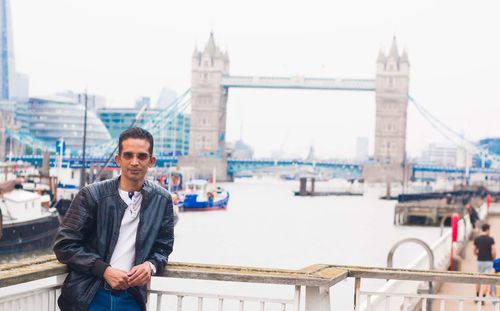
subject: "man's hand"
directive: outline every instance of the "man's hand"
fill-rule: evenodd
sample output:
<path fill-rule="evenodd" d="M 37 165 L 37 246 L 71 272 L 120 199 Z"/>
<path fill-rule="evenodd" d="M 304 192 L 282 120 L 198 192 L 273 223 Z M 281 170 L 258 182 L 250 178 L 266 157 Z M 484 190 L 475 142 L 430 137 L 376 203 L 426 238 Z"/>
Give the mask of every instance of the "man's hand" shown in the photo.
<path fill-rule="evenodd" d="M 108 266 L 105 270 L 103 276 L 106 281 L 113 289 L 120 290 L 124 290 L 130 287 L 128 283 L 128 277 L 127 272 Z"/>
<path fill-rule="evenodd" d="M 129 287 L 139 286 L 143 286 L 147 284 L 149 281 L 151 277 L 152 273 L 151 269 L 148 263 L 146 262 L 139 265 L 132 267 L 132 268 L 128 273 L 128 283 Z"/>

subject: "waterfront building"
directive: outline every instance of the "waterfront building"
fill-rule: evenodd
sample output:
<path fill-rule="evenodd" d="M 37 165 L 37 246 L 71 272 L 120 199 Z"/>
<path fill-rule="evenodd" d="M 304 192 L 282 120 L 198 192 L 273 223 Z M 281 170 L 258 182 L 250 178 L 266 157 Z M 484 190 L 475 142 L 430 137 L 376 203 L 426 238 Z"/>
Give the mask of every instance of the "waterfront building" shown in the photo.
<path fill-rule="evenodd" d="M 80 153 L 82 150 L 85 107 L 79 103 L 64 97 L 52 96 L 54 97 L 32 97 L 26 102 L 18 102 L 16 106 L 15 113 L 16 122 L 20 124 L 19 132 L 21 137 L 26 136 L 32 137 L 48 146 L 55 146 L 57 141 L 63 138 L 68 153 Z M 87 110 L 87 125 L 86 146 L 90 148 L 107 143 L 112 139 L 105 126 L 92 110 Z"/>
<path fill-rule="evenodd" d="M 185 114 L 178 114 L 174 120 L 170 120 L 160 125 L 164 127 L 159 132 L 159 137 L 155 137 L 155 147 L 154 145 L 155 154 L 160 156 L 179 155 L 186 155 L 189 150 L 189 140 L 190 116 Z M 107 128 L 112 138 L 118 140 L 120 133 L 129 127 L 133 122 L 140 108 L 106 108 L 97 110 L 97 115 Z M 157 116 L 163 110 L 159 109 L 147 109 L 144 113 L 139 121 L 134 125 L 139 126 L 144 126 L 147 121 Z"/>
<path fill-rule="evenodd" d="M 0 0 L 0 34 L 1 32 L 0 43 L 0 100 L 6 100 L 14 98 L 26 98 L 29 96 L 28 89 L 29 85 L 28 80 L 28 76 L 20 73 L 17 73 L 15 67 L 15 63 L 13 37 L 12 25 L 10 7 L 10 0 Z"/>
<path fill-rule="evenodd" d="M 459 159 L 459 151 L 457 147 L 443 145 L 433 144 L 429 144 L 427 148 L 422 151 L 421 159 L 420 157 L 419 162 L 423 164 L 445 166 L 456 166 Z"/>

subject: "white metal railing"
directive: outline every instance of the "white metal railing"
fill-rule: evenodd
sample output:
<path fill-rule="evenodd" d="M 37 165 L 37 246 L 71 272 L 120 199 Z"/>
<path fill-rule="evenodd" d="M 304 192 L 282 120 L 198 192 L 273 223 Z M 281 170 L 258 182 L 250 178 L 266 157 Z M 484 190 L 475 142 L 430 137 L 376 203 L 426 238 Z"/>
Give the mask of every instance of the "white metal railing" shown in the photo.
<path fill-rule="evenodd" d="M 491 305 L 493 305 L 495 311 L 500 311 L 500 299 L 496 298 L 488 298 L 470 297 L 447 295 L 419 294 L 397 293 L 392 293 L 388 296 L 387 293 L 362 291 L 360 293 L 361 296 L 366 296 L 367 302 L 367 310 L 374 310 L 371 301 L 373 296 L 385 296 L 384 303 L 384 310 L 423 310 L 427 311 L 432 302 L 437 302 L 439 309 L 434 308 L 431 310 L 436 311 L 454 310 L 463 311 L 465 306 L 474 306 L 476 310 L 480 311 L 484 309 L 489 310 Z M 397 297 L 404 302 L 401 304 L 391 304 L 391 299 Z M 418 303 L 414 304 L 416 300 Z"/>
<path fill-rule="evenodd" d="M 373 279 L 397 281 L 441 282 L 467 283 L 500 284 L 500 276 L 471 273 L 359 267 L 324 265 L 315 265 L 299 270 L 287 270 L 193 264 L 171 263 L 164 276 L 154 278 L 166 280 L 181 279 L 190 285 L 202 281 L 216 282 L 218 284 L 240 282 L 259 284 L 264 287 L 278 285 L 293 289 L 293 294 L 277 298 L 266 297 L 266 293 L 254 296 L 223 294 L 220 286 L 205 287 L 204 291 L 215 290 L 216 294 L 193 290 L 175 291 L 164 289 L 151 289 L 147 292 L 149 297 L 148 310 L 206 310 L 235 310 L 324 311 L 330 311 L 331 307 L 335 308 L 335 301 L 331 300 L 329 290 L 348 278 L 355 278 L 354 298 L 351 310 L 361 310 L 362 306 L 359 302 L 362 298 L 366 300 L 365 310 L 378 310 L 379 306 L 375 304 L 378 297 L 383 297 L 383 310 L 426 310 L 431 302 L 438 301 L 440 310 L 460 310 L 468 303 L 475 303 L 475 310 L 483 310 L 481 305 L 483 301 L 490 306 L 495 302 L 495 310 L 499 311 L 500 299 L 445 295 L 435 295 L 427 293 L 388 291 L 365 291 L 361 289 L 361 282 L 366 279 Z M 58 264 L 53 259 L 49 262 L 52 268 L 40 268 L 47 263 L 32 264 L 16 269 L 13 264 L 8 270 L 0 269 L 0 311 L 19 310 L 57 310 L 56 299 L 60 293 L 59 289 L 65 276 L 65 267 Z M 37 273 L 46 275 L 53 273 L 56 277 L 49 282 L 47 278 L 32 282 L 25 282 L 37 278 Z M 17 289 L 11 289 L 14 283 Z"/>
<path fill-rule="evenodd" d="M 0 298 L 0 310 L 4 311 L 11 310 L 26 310 L 49 311 L 54 311 L 58 310 L 56 302 L 58 297 L 60 293 L 60 286 L 54 286 L 56 287 L 44 288 L 40 289 L 22 293 L 15 295 L 10 295 L 7 297 Z"/>
<path fill-rule="evenodd" d="M 166 297 L 173 296 L 176 302 L 176 310 L 183 310 L 183 303 L 186 298 L 194 298 L 195 302 L 196 310 L 204 310 L 205 302 L 208 300 L 215 300 L 217 303 L 217 310 L 224 310 L 224 306 L 229 302 L 236 302 L 238 306 L 238 310 L 243 311 L 245 310 L 245 306 L 252 302 L 257 303 L 260 310 L 264 310 L 269 306 L 274 306 L 278 307 L 280 311 L 292 310 L 296 311 L 300 311 L 300 286 L 295 286 L 295 295 L 293 299 L 284 299 L 245 296 L 212 294 L 187 292 L 180 292 L 153 290 L 148 291 L 148 309 L 152 311 L 154 306 L 156 311 L 166 310 L 164 302 Z M 194 310 L 193 307 L 187 310 Z"/>
<path fill-rule="evenodd" d="M 392 293 L 400 293 L 402 292 L 415 293 L 427 290 L 429 286 L 423 282 L 410 282 L 399 280 L 390 280 L 378 289 L 379 294 L 366 300 L 361 306 L 360 310 L 390 310 L 387 306 L 387 298 L 391 296 L 392 304 L 400 306 L 404 305 L 404 297 L 400 295 L 393 296 Z M 431 246 L 434 256 L 434 262 L 435 270 L 444 271 L 448 268 L 452 251 L 451 230 L 449 230 L 444 234 Z M 453 247 L 454 251 L 464 248 L 473 229 L 468 214 L 458 222 L 458 241 L 454 243 Z M 417 269 L 422 270 L 429 269 L 429 260 L 426 252 L 422 252 L 419 257 L 403 268 L 408 269 Z M 485 203 L 480 208 L 479 216 L 483 221 L 487 216 L 487 208 Z M 389 296 L 384 295 L 384 293 L 391 293 Z"/>
<path fill-rule="evenodd" d="M 26 310 L 49 311 L 54 311 L 59 310 L 57 306 L 57 298 L 60 294 L 60 289 L 66 274 L 62 274 L 55 277 L 43 278 L 33 281 L 10 286 L 2 287 L 3 283 L 0 277 L 0 311 L 13 311 Z"/>

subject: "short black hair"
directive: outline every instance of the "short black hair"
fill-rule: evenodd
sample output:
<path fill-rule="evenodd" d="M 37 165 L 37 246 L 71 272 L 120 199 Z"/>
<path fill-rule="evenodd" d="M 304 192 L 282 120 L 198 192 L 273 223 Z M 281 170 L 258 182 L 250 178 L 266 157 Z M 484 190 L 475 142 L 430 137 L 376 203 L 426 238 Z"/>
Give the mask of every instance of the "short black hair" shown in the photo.
<path fill-rule="evenodd" d="M 486 223 L 482 225 L 481 228 L 483 232 L 485 232 L 489 230 L 490 229 L 490 225 Z"/>
<path fill-rule="evenodd" d="M 149 152 L 151 156 L 153 154 L 153 150 L 154 142 L 153 137 L 150 132 L 142 128 L 138 127 L 131 127 L 121 133 L 119 137 L 118 154 L 121 154 L 122 148 L 122 142 L 127 139 L 132 138 L 139 139 L 143 139 L 149 142 L 150 146 L 149 147 Z"/>

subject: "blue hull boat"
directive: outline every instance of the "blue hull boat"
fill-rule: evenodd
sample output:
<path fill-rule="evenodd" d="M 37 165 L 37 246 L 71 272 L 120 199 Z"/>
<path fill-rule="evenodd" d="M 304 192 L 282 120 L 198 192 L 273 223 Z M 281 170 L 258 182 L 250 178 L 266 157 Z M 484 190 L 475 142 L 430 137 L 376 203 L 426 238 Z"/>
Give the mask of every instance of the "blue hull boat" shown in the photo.
<path fill-rule="evenodd" d="M 192 188 L 192 192 L 185 194 L 183 199 L 179 206 L 183 211 L 206 211 L 226 209 L 229 199 L 229 193 L 226 191 L 219 188 L 213 191 L 206 191 L 207 182 L 203 180 L 195 180 L 188 183 L 188 188 Z"/>

